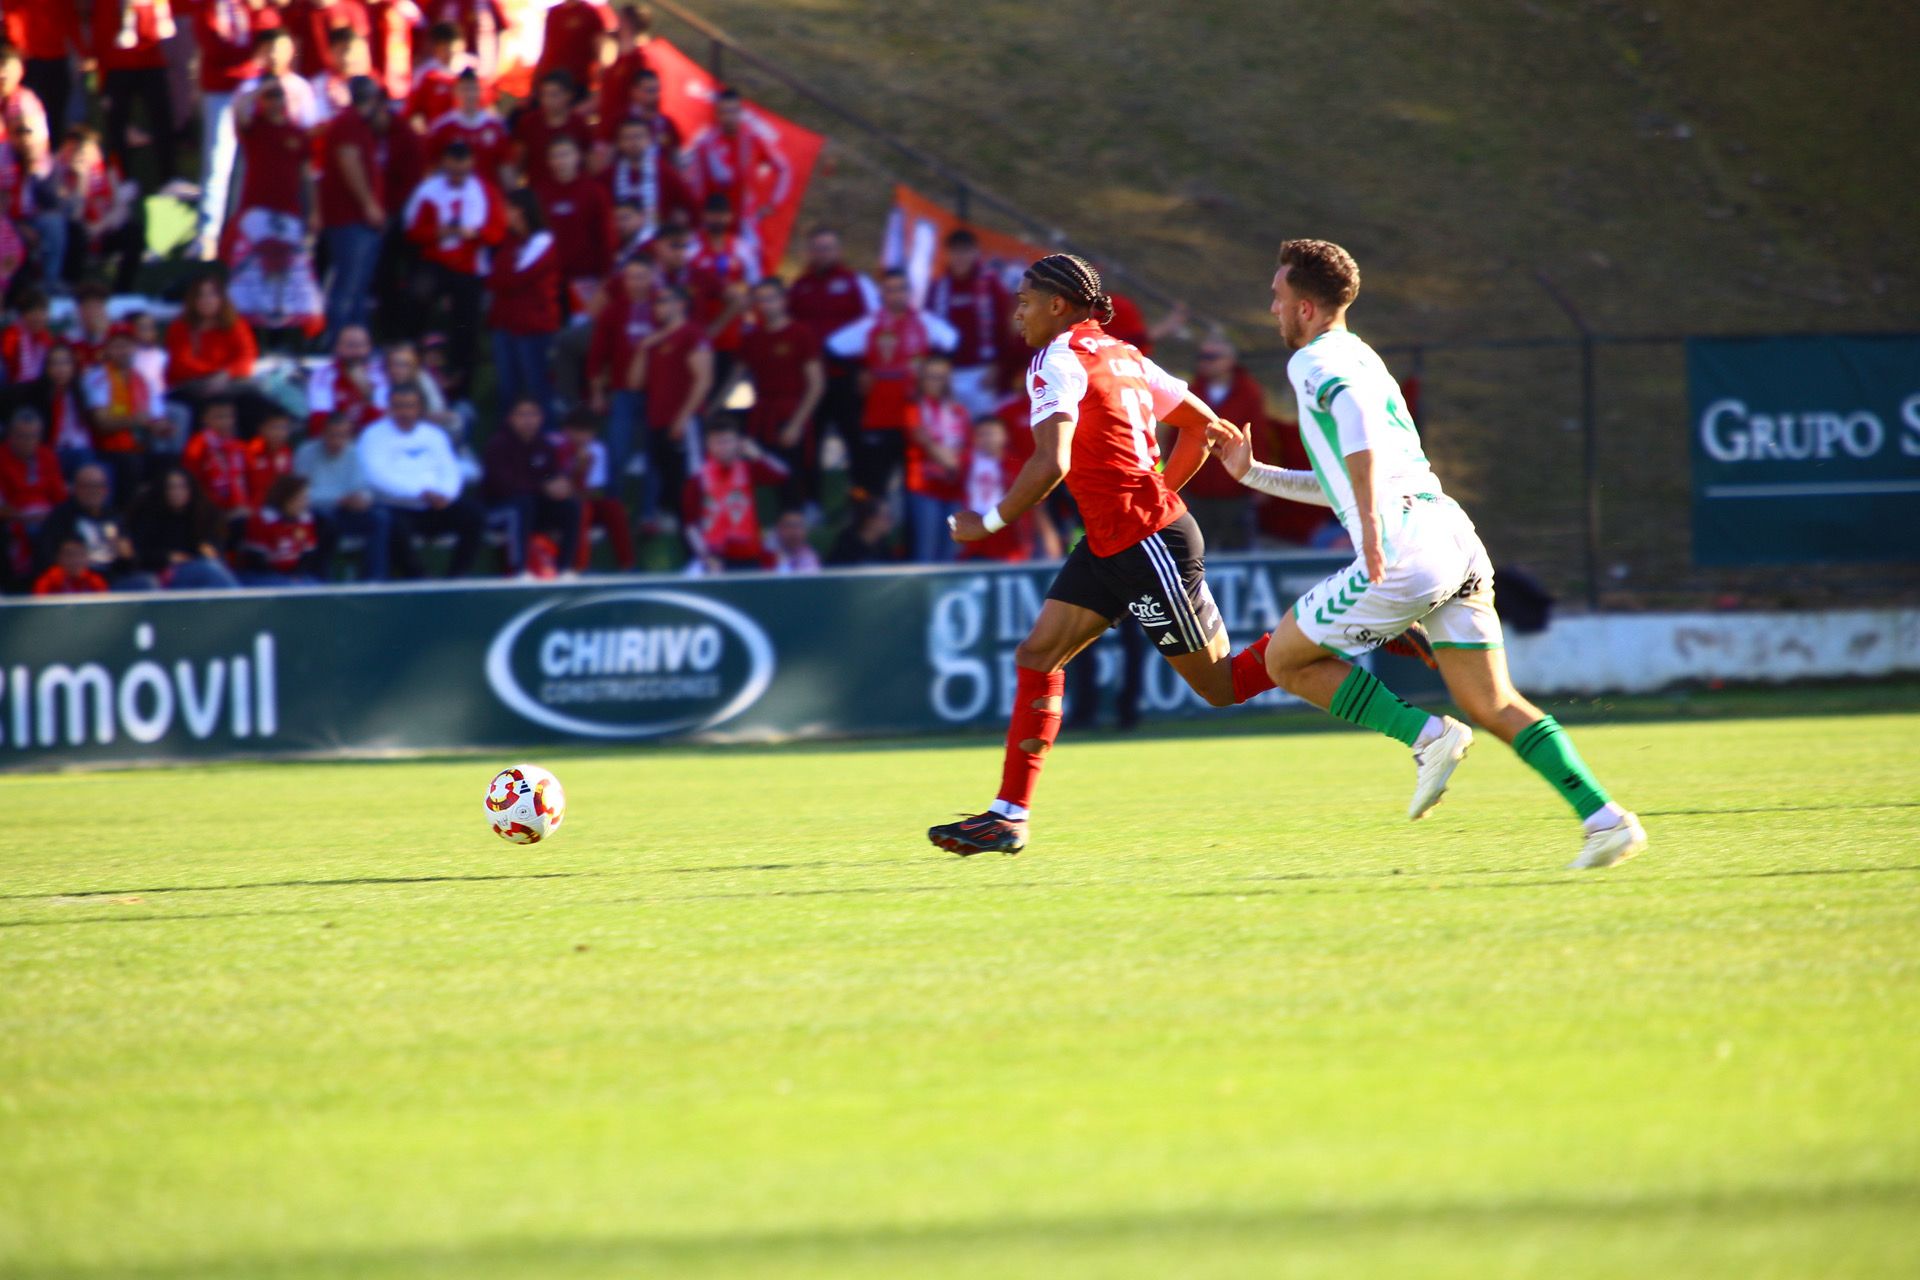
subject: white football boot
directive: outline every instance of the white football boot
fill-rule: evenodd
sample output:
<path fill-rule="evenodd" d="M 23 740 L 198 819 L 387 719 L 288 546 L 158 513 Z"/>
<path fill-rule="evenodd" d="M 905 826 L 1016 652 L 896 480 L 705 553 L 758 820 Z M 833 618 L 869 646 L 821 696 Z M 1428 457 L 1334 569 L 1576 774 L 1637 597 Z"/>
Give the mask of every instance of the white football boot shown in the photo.
<path fill-rule="evenodd" d="M 1446 791 L 1450 777 L 1463 759 L 1472 744 L 1474 735 L 1469 727 L 1451 717 L 1441 717 L 1443 731 L 1437 738 L 1413 751 L 1418 774 L 1416 788 L 1408 810 L 1409 820 L 1419 821 L 1437 805 Z"/>
<path fill-rule="evenodd" d="M 1648 838 L 1637 816 L 1628 811 L 1620 823 L 1586 834 L 1580 855 L 1569 865 L 1569 869 L 1598 869 L 1612 867 L 1644 851 L 1648 846 Z"/>

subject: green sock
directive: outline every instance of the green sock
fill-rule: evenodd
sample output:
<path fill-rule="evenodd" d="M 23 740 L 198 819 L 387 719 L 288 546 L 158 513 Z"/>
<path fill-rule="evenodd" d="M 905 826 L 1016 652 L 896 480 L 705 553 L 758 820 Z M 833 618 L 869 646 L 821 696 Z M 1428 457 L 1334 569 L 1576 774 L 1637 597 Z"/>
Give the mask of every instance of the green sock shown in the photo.
<path fill-rule="evenodd" d="M 1402 701 L 1371 673 L 1354 666 L 1336 691 L 1328 708 L 1332 715 L 1353 724 L 1368 728 L 1413 747 L 1430 715 Z"/>
<path fill-rule="evenodd" d="M 1517 735 L 1512 745 L 1522 761 L 1541 775 L 1574 809 L 1580 818 L 1585 819 L 1608 803 L 1609 796 L 1592 775 L 1568 735 L 1552 716 L 1546 716 Z"/>

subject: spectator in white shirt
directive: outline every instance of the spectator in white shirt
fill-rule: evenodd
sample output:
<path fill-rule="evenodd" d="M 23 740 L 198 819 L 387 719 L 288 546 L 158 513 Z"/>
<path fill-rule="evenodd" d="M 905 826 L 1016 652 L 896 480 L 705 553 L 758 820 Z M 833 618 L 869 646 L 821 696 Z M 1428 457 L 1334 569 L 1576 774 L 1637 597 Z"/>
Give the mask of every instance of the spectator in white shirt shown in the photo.
<path fill-rule="evenodd" d="M 423 421 L 424 402 L 418 387 L 402 386 L 389 390 L 387 416 L 365 427 L 356 446 L 365 476 L 377 504 L 389 512 L 399 577 L 415 578 L 422 575 L 414 539 L 452 533 L 456 541 L 447 574 L 456 578 L 470 572 L 478 551 L 486 517 L 476 498 L 465 494 L 461 470 L 447 433 Z"/>

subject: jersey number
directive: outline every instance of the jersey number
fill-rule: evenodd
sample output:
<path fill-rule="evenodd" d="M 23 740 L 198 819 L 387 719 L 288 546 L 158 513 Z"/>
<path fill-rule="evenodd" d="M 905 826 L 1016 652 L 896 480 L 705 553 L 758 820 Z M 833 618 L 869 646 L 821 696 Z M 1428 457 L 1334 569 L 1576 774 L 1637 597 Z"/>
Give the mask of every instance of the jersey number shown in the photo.
<path fill-rule="evenodd" d="M 1122 387 L 1119 393 L 1119 402 L 1133 430 L 1137 460 L 1144 469 L 1153 470 L 1158 461 L 1158 446 L 1154 428 L 1155 421 L 1152 398 L 1148 391 L 1134 387 Z"/>

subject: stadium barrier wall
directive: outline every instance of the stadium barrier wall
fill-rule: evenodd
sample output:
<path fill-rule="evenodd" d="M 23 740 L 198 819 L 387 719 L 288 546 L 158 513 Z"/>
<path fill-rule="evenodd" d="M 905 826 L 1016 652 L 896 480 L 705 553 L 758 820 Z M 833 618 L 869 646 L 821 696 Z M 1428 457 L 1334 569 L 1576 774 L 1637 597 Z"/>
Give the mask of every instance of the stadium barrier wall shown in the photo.
<path fill-rule="evenodd" d="M 1000 730 L 1012 698 L 1014 650 L 1038 611 L 1055 566 L 1045 565 L 837 571 L 811 576 L 617 577 L 551 584 L 475 583 L 126 595 L 0 605 L 0 770 L 324 753 L 371 754 L 680 739 L 765 741 L 801 737 Z M 1270 629 L 1300 592 L 1346 561 L 1337 555 L 1216 556 L 1207 574 L 1231 634 L 1241 645 Z M 1225 712 L 1208 710 L 1164 662 L 1144 661 L 1143 711 L 1153 719 Z M 1112 633 L 1093 652 L 1105 690 L 1118 685 L 1121 647 Z M 1430 678 L 1417 664 L 1382 658 L 1382 676 L 1411 693 Z"/>

